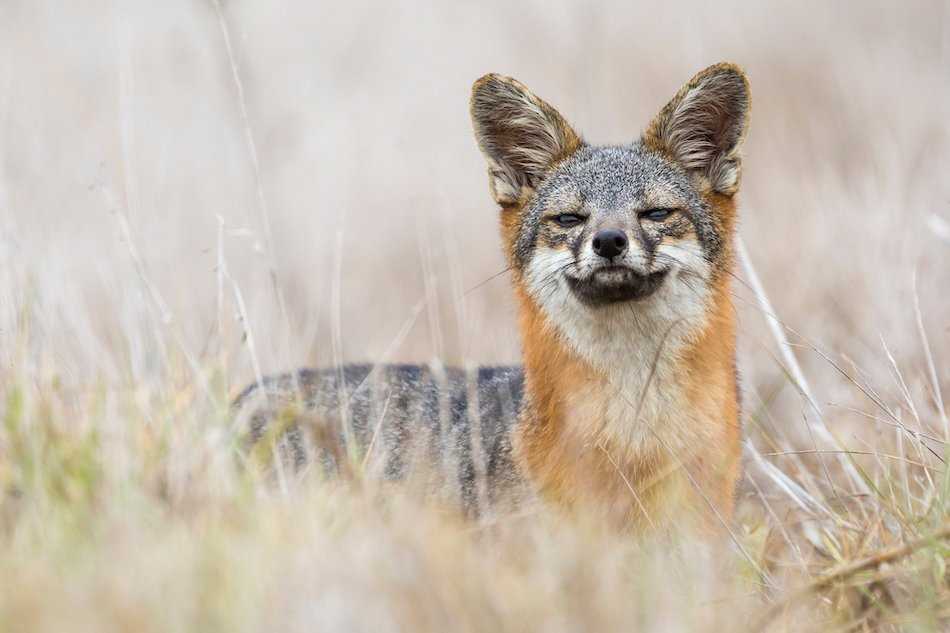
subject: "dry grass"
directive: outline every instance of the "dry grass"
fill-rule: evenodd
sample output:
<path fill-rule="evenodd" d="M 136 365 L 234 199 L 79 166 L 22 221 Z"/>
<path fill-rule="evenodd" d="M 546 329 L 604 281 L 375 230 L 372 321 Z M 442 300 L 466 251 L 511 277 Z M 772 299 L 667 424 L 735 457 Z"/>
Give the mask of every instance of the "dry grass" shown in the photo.
<path fill-rule="evenodd" d="M 945 3 L 714 4 L 577 6 L 502 2 L 334 6 L 309 3 L 11 3 L 0 11 L 0 631 L 492 630 L 497 631 L 945 630 L 950 626 L 948 417 L 950 334 L 950 133 L 950 10 Z M 740 207 L 751 268 L 736 270 L 748 456 L 732 547 L 710 552 L 690 542 L 633 542 L 540 510 L 473 526 L 412 494 L 367 481 L 263 483 L 244 467 L 226 404 L 237 389 L 257 374 L 294 366 L 360 360 L 512 361 L 518 349 L 505 275 L 485 282 L 503 268 L 483 168 L 469 131 L 465 103 L 470 81 L 489 70 L 514 74 L 556 104 L 593 142 L 631 139 L 691 72 L 723 58 L 747 67 L 755 104 Z"/>

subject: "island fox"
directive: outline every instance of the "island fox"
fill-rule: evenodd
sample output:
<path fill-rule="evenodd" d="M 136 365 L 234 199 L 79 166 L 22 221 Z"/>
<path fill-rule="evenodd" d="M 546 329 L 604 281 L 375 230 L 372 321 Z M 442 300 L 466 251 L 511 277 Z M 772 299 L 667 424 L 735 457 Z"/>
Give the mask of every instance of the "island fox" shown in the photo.
<path fill-rule="evenodd" d="M 435 468 L 466 509 L 481 513 L 504 498 L 525 499 L 526 493 L 574 512 L 601 512 L 613 523 L 654 529 L 689 516 L 711 525 L 729 520 L 741 457 L 734 312 L 729 295 L 742 145 L 751 107 L 747 78 L 737 66 L 723 63 L 706 68 L 684 85 L 631 145 L 596 146 L 586 143 L 554 108 L 512 78 L 490 73 L 474 83 L 470 102 L 475 138 L 488 164 L 490 192 L 500 208 L 501 233 L 518 306 L 523 358 L 521 367 L 444 368 L 438 365 L 350 365 L 334 369 L 297 371 L 250 386 L 237 400 L 257 444 L 275 446 L 299 468 L 313 465 L 333 471 L 356 463 L 389 478 L 407 477 L 417 456 Z"/>

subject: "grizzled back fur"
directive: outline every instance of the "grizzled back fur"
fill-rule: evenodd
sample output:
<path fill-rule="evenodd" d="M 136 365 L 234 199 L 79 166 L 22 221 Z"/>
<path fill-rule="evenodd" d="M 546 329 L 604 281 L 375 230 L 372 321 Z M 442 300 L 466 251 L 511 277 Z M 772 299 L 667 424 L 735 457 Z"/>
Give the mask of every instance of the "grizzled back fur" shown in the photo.
<path fill-rule="evenodd" d="M 265 464 L 278 460 L 293 473 L 314 467 L 322 475 L 337 476 L 347 468 L 360 468 L 368 475 L 386 479 L 405 479 L 417 468 L 417 475 L 432 479 L 440 494 L 471 512 L 494 502 L 499 490 L 513 490 L 510 433 L 520 407 L 523 391 L 523 379 L 520 367 L 480 367 L 472 371 L 431 365 L 383 365 L 355 364 L 336 369 L 309 369 L 265 378 L 260 385 L 251 385 L 234 400 L 240 425 L 248 430 L 255 448 L 276 449 L 276 454 L 262 454 Z"/>

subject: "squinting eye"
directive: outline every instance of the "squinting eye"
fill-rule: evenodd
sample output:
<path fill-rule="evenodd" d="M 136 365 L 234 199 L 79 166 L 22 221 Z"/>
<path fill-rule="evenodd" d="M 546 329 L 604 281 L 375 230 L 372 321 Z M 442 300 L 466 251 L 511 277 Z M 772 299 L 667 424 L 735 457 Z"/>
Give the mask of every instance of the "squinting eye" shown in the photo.
<path fill-rule="evenodd" d="M 673 209 L 652 209 L 641 212 L 640 217 L 656 222 L 662 221 L 668 218 L 673 213 Z"/>
<path fill-rule="evenodd" d="M 561 214 L 553 218 L 560 226 L 568 228 L 576 226 L 582 223 L 585 218 L 576 214 Z"/>

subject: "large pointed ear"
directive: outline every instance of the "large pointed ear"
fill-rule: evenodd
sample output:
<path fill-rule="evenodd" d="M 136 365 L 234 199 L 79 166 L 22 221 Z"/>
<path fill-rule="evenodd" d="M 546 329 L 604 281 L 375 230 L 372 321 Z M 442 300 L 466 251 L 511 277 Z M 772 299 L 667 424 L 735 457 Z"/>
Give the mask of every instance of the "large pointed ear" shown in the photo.
<path fill-rule="evenodd" d="M 738 191 L 741 168 L 740 148 L 747 129 L 750 105 L 750 93 L 748 81 L 744 73 L 736 65 L 721 63 L 703 70 L 689 81 L 662 110 L 649 126 L 643 136 L 644 144 L 673 158 L 697 179 L 701 187 L 729 196 Z"/>
<path fill-rule="evenodd" d="M 580 139 L 560 114 L 551 106 L 533 94 L 521 83 L 511 78 L 489 73 L 473 85 L 470 108 L 474 131 L 478 144 L 488 163 L 491 194 L 502 207 L 517 203 L 527 190 L 536 188 L 546 172 L 557 162 L 573 153 L 581 143 Z"/>

